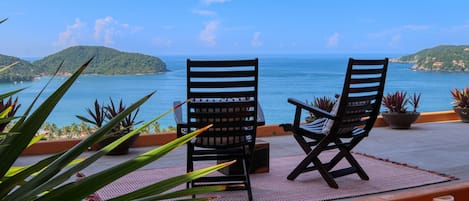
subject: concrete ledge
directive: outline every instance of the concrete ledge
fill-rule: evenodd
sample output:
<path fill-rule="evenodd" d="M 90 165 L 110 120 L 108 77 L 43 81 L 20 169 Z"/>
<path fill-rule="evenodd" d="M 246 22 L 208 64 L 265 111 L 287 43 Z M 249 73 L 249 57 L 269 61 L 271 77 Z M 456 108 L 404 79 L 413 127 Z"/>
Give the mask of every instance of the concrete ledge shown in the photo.
<path fill-rule="evenodd" d="M 44 141 L 40 141 L 36 143 L 25 149 L 22 153 L 22 155 L 33 155 L 50 154 L 62 152 L 67 150 L 79 143 L 82 140 L 78 139 L 74 139 L 72 140 L 58 140 Z"/>
<path fill-rule="evenodd" d="M 437 197 L 449 195 L 453 196 L 455 201 L 464 200 L 469 200 L 469 182 L 462 182 L 460 183 L 454 183 L 445 185 L 441 185 L 430 188 L 421 188 L 414 190 L 410 190 L 398 193 L 390 194 L 386 194 L 378 196 L 369 197 L 361 199 L 355 201 L 431 201 Z"/>
<path fill-rule="evenodd" d="M 47 154 L 56 153 L 67 150 L 77 144 L 81 140 L 55 140 L 53 141 L 41 141 L 32 145 L 23 152 L 23 155 L 32 155 Z M 132 147 L 152 146 L 166 144 L 172 140 L 176 139 L 176 133 L 172 132 L 163 133 L 140 135 L 139 137 Z M 459 116 L 453 111 L 442 111 L 438 112 L 433 112 L 421 113 L 420 117 L 418 118 L 416 123 L 425 123 L 432 122 L 451 121 L 460 120 Z M 291 135 L 291 132 L 286 132 L 277 124 L 272 124 L 258 127 L 257 137 L 265 137 L 285 135 Z M 375 126 L 378 127 L 387 126 L 386 121 L 385 123 L 380 115 L 375 122 Z"/>

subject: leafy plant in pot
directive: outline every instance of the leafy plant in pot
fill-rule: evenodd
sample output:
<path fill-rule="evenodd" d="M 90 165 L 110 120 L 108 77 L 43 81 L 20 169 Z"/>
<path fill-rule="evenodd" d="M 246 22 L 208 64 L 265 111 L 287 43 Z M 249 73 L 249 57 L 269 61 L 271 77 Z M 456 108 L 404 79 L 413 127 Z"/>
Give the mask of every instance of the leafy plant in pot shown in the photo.
<path fill-rule="evenodd" d="M 105 123 L 111 120 L 124 111 L 125 111 L 126 107 L 124 104 L 122 98 L 117 106 L 112 99 L 113 98 L 109 98 L 110 103 L 106 105 L 100 104 L 96 98 L 93 109 L 88 108 L 87 112 L 92 118 L 88 118 L 78 115 L 76 115 L 77 118 L 85 122 L 93 125 L 97 128 L 99 128 Z M 136 122 L 135 119 L 139 111 L 139 107 L 135 111 L 127 115 L 124 119 L 114 126 L 108 134 L 101 140 L 97 144 L 99 148 L 104 147 L 132 131 L 134 126 L 142 122 L 143 121 Z M 130 147 L 135 141 L 138 138 L 139 134 L 136 134 L 122 143 L 114 149 L 107 154 L 110 155 L 116 155 L 127 154 Z"/>
<path fill-rule="evenodd" d="M 319 97 L 315 97 L 313 102 L 311 102 L 311 105 L 317 108 L 319 108 L 325 111 L 329 112 L 331 111 L 339 96 L 337 93 L 335 96 L 335 99 L 327 96 Z M 307 123 L 312 122 L 318 118 L 312 113 L 311 112 L 309 117 L 308 115 L 305 120 Z"/>
<path fill-rule="evenodd" d="M 396 129 L 407 129 L 411 127 L 411 124 L 415 122 L 420 115 L 417 109 L 419 105 L 421 94 L 414 93 L 411 97 L 408 97 L 407 92 L 401 91 L 397 91 L 393 93 L 389 93 L 383 97 L 382 105 L 386 107 L 387 111 L 382 112 L 381 114 L 384 120 L 391 128 Z M 413 108 L 412 112 L 407 110 L 407 105 L 410 104 Z"/>
<path fill-rule="evenodd" d="M 461 89 L 454 89 L 450 92 L 454 100 L 452 103 L 454 105 L 453 107 L 454 111 L 458 114 L 463 122 L 469 123 L 469 85 L 468 87 Z"/>

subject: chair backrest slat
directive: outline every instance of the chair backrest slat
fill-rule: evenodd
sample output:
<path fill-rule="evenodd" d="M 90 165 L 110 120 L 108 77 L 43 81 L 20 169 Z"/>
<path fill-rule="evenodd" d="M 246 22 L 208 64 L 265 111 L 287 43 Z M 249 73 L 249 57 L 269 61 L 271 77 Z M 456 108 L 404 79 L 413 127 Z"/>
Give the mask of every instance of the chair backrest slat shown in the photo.
<path fill-rule="evenodd" d="M 340 100 L 337 116 L 338 119 L 334 122 L 330 133 L 334 133 L 337 135 L 350 134 L 353 129 L 357 127 L 363 129 L 366 134 L 370 131 L 378 115 L 382 100 L 386 75 L 388 64 L 388 58 L 373 60 L 359 60 L 350 58 L 347 69 L 346 76 L 342 93 Z"/>
<path fill-rule="evenodd" d="M 247 97 L 251 97 L 255 95 L 257 93 L 250 91 L 236 91 L 234 92 L 221 92 L 217 93 L 209 92 L 191 92 L 191 97 L 204 98 L 207 100 L 211 99 L 215 99 L 226 98 L 226 99 L 235 97 L 238 98 Z"/>
<path fill-rule="evenodd" d="M 351 88 L 349 89 L 349 93 L 357 93 L 370 92 L 374 92 L 378 90 L 379 90 L 379 86 L 375 86 L 373 87 L 363 87 Z"/>
<path fill-rule="evenodd" d="M 187 104 L 187 120 L 189 131 L 203 127 L 209 124 L 214 124 L 211 128 L 199 136 L 195 142 L 195 146 L 210 147 L 220 147 L 239 146 L 250 143 L 249 141 L 255 140 L 257 124 L 258 88 L 258 60 L 193 60 L 187 59 L 187 97 L 192 100 Z"/>
<path fill-rule="evenodd" d="M 381 81 L 381 78 L 379 77 L 375 77 L 377 78 L 352 78 L 351 80 L 351 84 L 359 84 L 372 83 L 376 83 Z"/>
<path fill-rule="evenodd" d="M 255 76 L 255 72 L 253 71 L 233 71 L 225 72 L 221 71 L 217 72 L 207 72 L 201 71 L 203 72 L 192 71 L 194 72 L 188 72 L 190 77 L 193 78 L 210 78 L 229 77 L 250 77 Z"/>
<path fill-rule="evenodd" d="M 257 60 L 259 59 L 255 58 L 257 59 L 247 60 L 193 60 L 187 59 L 187 62 L 190 62 L 190 66 L 193 68 L 201 67 L 205 68 L 210 67 L 235 67 L 250 66 L 257 65 Z"/>
<path fill-rule="evenodd" d="M 197 82 L 195 81 L 190 84 L 192 84 L 192 88 L 224 88 L 247 87 L 252 87 L 255 83 L 255 81 L 232 81 L 216 82 L 216 84 L 215 84 L 212 82 Z"/>

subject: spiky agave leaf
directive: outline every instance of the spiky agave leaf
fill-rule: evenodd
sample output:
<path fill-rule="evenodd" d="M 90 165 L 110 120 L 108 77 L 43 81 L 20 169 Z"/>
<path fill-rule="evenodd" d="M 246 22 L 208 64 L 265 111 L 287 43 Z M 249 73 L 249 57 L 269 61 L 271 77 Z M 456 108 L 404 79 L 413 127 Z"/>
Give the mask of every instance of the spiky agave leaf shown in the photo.
<path fill-rule="evenodd" d="M 69 183 L 51 191 L 38 199 L 39 200 L 81 200 L 85 196 L 95 192 L 99 189 L 117 179 L 129 173 L 154 161 L 160 158 L 176 148 L 184 144 L 204 131 L 211 127 L 211 125 L 208 126 L 176 139 L 155 149 L 151 150 L 132 159 L 89 176 L 78 181 Z"/>
<path fill-rule="evenodd" d="M 10 132 L 15 133 L 20 133 L 17 135 L 9 135 L 6 139 L 2 141 L 2 145 L 7 145 L 0 149 L 0 157 L 2 160 L 2 164 L 0 167 L 0 177 L 3 177 L 21 153 L 28 145 L 31 140 L 52 111 L 55 106 L 72 85 L 78 77 L 86 68 L 93 58 L 91 58 L 84 64 L 70 77 L 51 95 L 30 115 L 27 115 L 32 106 L 30 106 L 20 120 L 11 128 Z M 33 102 L 37 100 L 37 96 Z M 45 89 L 43 87 L 42 91 Z"/>

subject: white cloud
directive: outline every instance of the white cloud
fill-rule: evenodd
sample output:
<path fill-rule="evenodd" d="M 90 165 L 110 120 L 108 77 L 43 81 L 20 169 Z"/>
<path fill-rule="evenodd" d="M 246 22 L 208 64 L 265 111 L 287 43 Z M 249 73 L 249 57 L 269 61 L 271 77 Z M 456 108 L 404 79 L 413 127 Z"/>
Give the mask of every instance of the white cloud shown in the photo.
<path fill-rule="evenodd" d="M 219 23 L 219 22 L 215 20 L 207 23 L 205 25 L 204 29 L 200 32 L 199 39 L 209 46 L 215 46 L 216 44 L 216 35 L 215 33 L 218 27 Z"/>
<path fill-rule="evenodd" d="M 225 3 L 230 1 L 232 0 L 201 0 L 202 3 L 208 5 L 215 3 Z"/>
<path fill-rule="evenodd" d="M 216 14 L 216 12 L 215 11 L 205 10 L 195 9 L 191 11 L 193 12 L 192 13 L 203 16 L 215 16 Z"/>
<path fill-rule="evenodd" d="M 54 42 L 54 45 L 57 46 L 71 46 L 76 45 L 78 44 L 78 40 L 81 34 L 82 30 L 85 26 L 85 24 L 83 24 L 79 18 L 76 18 L 74 24 L 70 25 L 67 26 L 65 31 L 60 33 L 59 32 L 59 37 L 57 41 Z"/>
<path fill-rule="evenodd" d="M 260 40 L 261 32 L 255 32 L 251 41 L 251 45 L 254 47 L 258 47 L 262 46 L 263 43 L 261 39 Z"/>
<path fill-rule="evenodd" d="M 334 48 L 338 47 L 339 39 L 339 33 L 336 32 L 334 33 L 330 36 L 329 36 L 327 40 L 327 44 L 326 47 L 329 48 Z"/>
<path fill-rule="evenodd" d="M 97 19 L 95 22 L 95 29 L 94 36 L 95 40 L 99 40 L 101 39 L 101 35 L 104 34 L 103 39 L 105 44 L 112 44 L 113 42 L 112 37 L 113 39 L 114 31 L 113 24 L 117 24 L 117 23 L 112 17 L 108 16 L 102 19 Z"/>
<path fill-rule="evenodd" d="M 118 21 L 113 19 L 110 15 L 106 17 L 101 19 L 97 19 L 95 22 L 94 31 L 94 36 L 93 34 L 94 39 L 98 41 L 102 41 L 106 44 L 110 44 L 114 43 L 114 39 L 117 35 L 125 33 L 135 33 L 140 31 L 143 30 L 143 27 L 133 26 L 126 24 L 119 23 Z"/>
<path fill-rule="evenodd" d="M 66 30 L 60 33 L 57 41 L 52 42 L 54 46 L 64 47 L 77 45 L 80 43 L 90 43 L 93 39 L 99 43 L 110 44 L 114 44 L 116 36 L 120 36 L 124 35 L 128 33 L 135 33 L 143 30 L 143 27 L 135 26 L 128 24 L 119 23 L 118 21 L 109 16 L 95 20 L 94 25 L 94 30 L 90 30 L 86 25 L 87 24 L 83 22 L 77 17 L 74 24 L 66 26 Z"/>
<path fill-rule="evenodd" d="M 370 33 L 368 35 L 369 38 L 373 39 L 384 38 L 389 36 L 390 35 L 394 35 L 399 34 L 403 32 L 410 31 L 424 31 L 429 29 L 432 27 L 425 25 L 405 25 L 398 27 L 384 30 L 380 32 Z"/>

